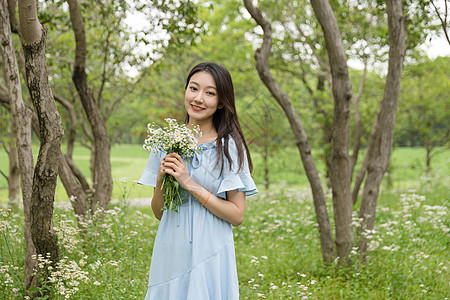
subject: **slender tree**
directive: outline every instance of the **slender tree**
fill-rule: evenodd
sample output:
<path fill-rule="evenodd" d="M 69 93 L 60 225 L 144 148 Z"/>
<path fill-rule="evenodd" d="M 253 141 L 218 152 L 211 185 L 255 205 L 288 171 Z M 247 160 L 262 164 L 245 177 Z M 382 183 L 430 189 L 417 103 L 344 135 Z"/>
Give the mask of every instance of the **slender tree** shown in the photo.
<path fill-rule="evenodd" d="M 94 148 L 93 146 L 92 159 L 94 167 L 92 176 L 93 186 L 93 192 L 91 206 L 92 212 L 99 208 L 106 210 L 108 206 L 111 196 L 113 184 L 111 173 L 110 156 L 110 141 L 106 126 L 88 83 L 86 71 L 86 56 L 87 50 L 84 24 L 79 6 L 77 0 L 68 0 L 71 21 L 73 30 L 75 34 L 76 45 L 75 54 L 75 63 L 72 78 L 92 130 Z"/>
<path fill-rule="evenodd" d="M 262 14 L 259 8 L 255 7 L 251 0 L 244 0 L 245 7 L 256 21 L 263 29 L 264 34 L 262 46 L 256 50 L 255 54 L 256 64 L 256 68 L 261 79 L 278 102 L 283 109 L 289 121 L 294 134 L 295 142 L 299 150 L 302 161 L 309 181 L 311 186 L 316 214 L 319 229 L 322 252 L 322 256 L 325 262 L 330 262 L 334 260 L 335 255 L 333 241 L 326 204 L 325 197 L 319 175 L 312 155 L 307 136 L 299 117 L 296 112 L 288 95 L 280 87 L 273 76 L 269 68 L 268 61 L 270 54 L 272 43 L 272 28 L 271 24 Z"/>
<path fill-rule="evenodd" d="M 60 257 L 55 234 L 53 230 L 53 210 L 55 191 L 60 159 L 60 149 L 63 132 L 61 120 L 50 87 L 46 65 L 45 47 L 46 35 L 47 30 L 41 25 L 37 17 L 36 1 L 22 0 L 19 4 L 19 13 L 21 37 L 25 60 L 26 80 L 31 99 L 38 116 L 40 131 L 40 148 L 34 172 L 30 213 L 32 239 L 35 246 L 37 255 L 50 259 L 53 268 Z M 46 265 L 42 271 L 43 279 L 45 281 L 49 273 Z"/>
<path fill-rule="evenodd" d="M 387 0 L 387 8 L 389 31 L 389 62 L 383 99 L 381 103 L 377 118 L 369 144 L 367 154 L 368 159 L 367 177 L 363 192 L 359 214 L 359 217 L 363 220 L 361 230 L 373 230 L 376 211 L 376 205 L 380 187 L 383 176 L 389 164 L 393 141 L 394 133 L 394 128 L 400 90 L 400 86 L 402 77 L 403 63 L 406 50 L 406 19 L 403 13 L 403 6 L 401 0 Z M 367 239 L 362 234 L 358 246 L 359 251 L 365 253 L 367 249 Z"/>
<path fill-rule="evenodd" d="M 0 30 L 2 46 L 0 49 L 5 66 L 7 91 L 10 98 L 11 117 L 17 125 L 17 137 L 16 141 L 20 171 L 20 177 L 24 215 L 25 259 L 25 284 L 27 288 L 36 285 L 36 280 L 33 276 L 33 270 L 36 265 L 36 261 L 31 258 L 37 253 L 32 239 L 31 230 L 31 213 L 32 193 L 34 166 L 31 148 L 31 118 L 30 109 L 23 103 L 19 71 L 12 39 L 8 8 L 6 0 L 0 0 Z"/>
<path fill-rule="evenodd" d="M 334 104 L 334 110 L 332 128 L 331 163 L 330 176 L 333 198 L 333 204 L 335 220 L 336 232 L 335 242 L 337 247 L 337 254 L 340 259 L 347 257 L 351 249 L 353 241 L 352 214 L 352 208 L 350 182 L 349 139 L 350 127 L 350 118 L 351 100 L 353 96 L 348 70 L 346 57 L 339 28 L 331 6 L 327 0 L 310 0 L 316 16 L 321 26 L 324 34 L 332 78 L 332 89 Z"/>

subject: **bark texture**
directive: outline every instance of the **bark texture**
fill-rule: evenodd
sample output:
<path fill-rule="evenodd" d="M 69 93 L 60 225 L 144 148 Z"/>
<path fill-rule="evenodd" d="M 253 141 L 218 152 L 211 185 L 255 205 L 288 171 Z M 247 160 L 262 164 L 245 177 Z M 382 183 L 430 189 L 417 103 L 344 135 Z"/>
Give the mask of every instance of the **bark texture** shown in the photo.
<path fill-rule="evenodd" d="M 9 157 L 9 165 L 8 188 L 8 205 L 12 210 L 17 210 L 18 206 L 18 202 L 20 197 L 20 173 L 19 166 L 17 149 L 16 145 L 17 125 L 14 119 L 11 116 L 11 137 L 9 151 L 8 155 Z M 18 27 L 19 29 L 18 23 L 16 18 L 16 14 L 17 0 L 8 0 L 7 3 L 8 3 L 9 19 L 12 33 L 19 33 Z"/>
<path fill-rule="evenodd" d="M 37 253 L 31 235 L 31 216 L 30 218 L 34 166 L 31 148 L 31 115 L 30 111 L 23 102 L 19 72 L 15 54 L 11 32 L 7 2 L 6 0 L 0 0 L 0 24 L 1 46 L 0 51 L 5 65 L 7 90 L 10 97 L 11 115 L 17 125 L 17 138 L 16 142 L 20 171 L 22 195 L 24 211 L 25 262 L 25 286 L 28 287 L 36 285 L 36 279 L 33 275 L 33 270 L 37 263 L 31 257 Z"/>
<path fill-rule="evenodd" d="M 351 176 L 350 171 L 349 148 L 350 116 L 352 93 L 351 83 L 349 77 L 346 57 L 339 28 L 335 17 L 331 7 L 327 0 L 311 0 L 312 7 L 321 26 L 324 34 L 331 72 L 332 78 L 332 90 L 334 102 L 334 110 L 332 128 L 332 141 L 330 173 L 330 179 L 332 190 L 334 213 L 335 217 L 336 235 L 335 241 L 337 250 L 337 254 L 341 262 L 345 259 L 351 251 L 353 240 L 352 213 L 352 205 L 350 183 Z"/>
<path fill-rule="evenodd" d="M 26 79 L 29 92 L 39 121 L 40 135 L 40 148 L 34 172 L 30 215 L 31 219 L 31 230 L 33 242 L 36 248 L 36 252 L 44 257 L 49 257 L 54 267 L 59 259 L 59 254 L 56 235 L 53 230 L 53 207 L 60 155 L 60 149 L 63 132 L 61 120 L 52 94 L 47 72 L 45 51 L 46 29 L 42 27 L 37 18 L 36 1 L 22 0 L 19 4 L 19 14 L 22 43 L 25 59 Z M 44 281 L 49 273 L 44 270 Z"/>
<path fill-rule="evenodd" d="M 244 0 L 245 6 L 253 18 L 262 28 L 264 32 L 262 47 L 255 51 L 256 67 L 259 75 L 261 79 L 282 108 L 287 116 L 294 134 L 296 144 L 299 150 L 301 157 L 312 191 L 317 221 L 319 226 L 319 230 L 322 253 L 322 256 L 325 262 L 330 262 L 334 260 L 334 250 L 333 241 L 326 204 L 325 197 L 319 175 L 312 156 L 306 133 L 289 97 L 279 86 L 270 71 L 268 64 L 272 43 L 272 28 L 270 22 L 264 18 L 260 10 L 252 4 L 252 0 Z"/>
<path fill-rule="evenodd" d="M 8 188 L 8 206 L 14 211 L 18 209 L 18 202 L 20 198 L 20 173 L 19 160 L 18 155 L 16 138 L 17 134 L 17 129 L 16 120 L 11 117 L 11 123 L 10 144 L 8 156 L 9 158 L 9 165 Z"/>
<path fill-rule="evenodd" d="M 60 149 L 63 132 L 61 120 L 52 96 L 45 65 L 45 31 L 42 27 L 42 38 L 39 43 L 29 44 L 24 44 L 24 52 L 26 61 L 27 81 L 32 101 L 37 113 L 40 126 L 40 148 L 34 174 L 33 183 L 33 191 L 31 211 L 32 231 L 33 240 L 38 254 L 45 256 L 48 252 L 53 262 L 58 261 L 58 248 L 56 242 L 56 236 L 53 231 L 53 207 L 60 155 Z"/>
<path fill-rule="evenodd" d="M 80 9 L 77 0 L 68 0 L 71 21 L 75 36 L 76 44 L 75 63 L 72 78 L 75 86 L 77 90 L 85 112 L 93 133 L 93 171 L 92 175 L 93 185 L 93 194 L 90 208 L 94 211 L 98 208 L 106 210 L 108 206 L 111 196 L 113 184 L 111 173 L 110 156 L 110 141 L 106 126 L 92 93 L 88 85 L 86 71 L 86 42 L 85 31 Z"/>
<path fill-rule="evenodd" d="M 72 160 L 66 155 L 60 153 L 61 156 L 60 163 L 59 175 L 62 182 L 71 201 L 71 204 L 73 208 L 78 221 L 78 226 L 85 219 L 86 215 L 87 208 L 88 198 L 87 194 L 78 180 L 76 176 L 71 168 L 71 165 L 75 166 L 74 165 Z M 89 190 L 89 187 L 86 189 Z"/>
<path fill-rule="evenodd" d="M 374 225 L 376 206 L 379 190 L 383 176 L 389 164 L 393 141 L 395 120 L 398 104 L 404 56 L 406 49 L 406 27 L 405 23 L 406 19 L 403 13 L 402 0 L 388 0 L 387 4 L 389 43 L 389 62 L 383 99 L 381 103 L 373 135 L 369 143 L 367 177 L 363 192 L 359 217 L 363 219 L 361 230 L 372 230 Z M 362 236 L 358 245 L 360 252 L 366 252 L 367 248 L 367 240 Z"/>

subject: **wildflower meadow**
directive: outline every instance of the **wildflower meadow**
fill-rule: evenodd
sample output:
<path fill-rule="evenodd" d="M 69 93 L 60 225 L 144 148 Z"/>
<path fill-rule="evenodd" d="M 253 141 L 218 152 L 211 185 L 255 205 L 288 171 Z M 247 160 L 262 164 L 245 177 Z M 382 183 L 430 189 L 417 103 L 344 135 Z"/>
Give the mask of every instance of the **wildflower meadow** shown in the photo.
<path fill-rule="evenodd" d="M 375 230 L 364 233 L 370 241 L 368 255 L 364 261 L 358 256 L 357 247 L 352 250 L 352 265 L 340 268 L 336 264 L 324 265 L 321 256 L 317 225 L 310 191 L 307 186 L 297 186 L 279 182 L 247 200 L 246 216 L 242 225 L 234 229 L 241 299 L 450 299 L 450 267 L 449 258 L 450 232 L 448 171 L 443 163 L 444 174 L 440 170 L 413 179 L 396 182 L 391 186 L 384 185 L 378 203 Z M 159 221 L 154 218 L 149 204 L 141 199 L 138 206 L 134 195 L 152 191 L 136 185 L 130 178 L 121 178 L 115 181 L 115 193 L 118 197 L 102 220 L 97 213 L 88 223 L 78 227 L 71 205 L 64 201 L 55 203 L 54 227 L 60 247 L 60 260 L 53 269 L 46 285 L 52 288 L 50 298 L 57 299 L 143 299 L 145 295 L 154 239 Z M 0 299 L 22 299 L 25 291 L 23 284 L 24 268 L 23 214 L 3 208 L 0 212 Z M 46 257 L 34 257 L 38 263 L 38 269 L 50 263 Z M 356 232 L 360 221 L 355 212 L 353 225 Z M 331 198 L 329 194 L 329 212 L 332 216 Z"/>

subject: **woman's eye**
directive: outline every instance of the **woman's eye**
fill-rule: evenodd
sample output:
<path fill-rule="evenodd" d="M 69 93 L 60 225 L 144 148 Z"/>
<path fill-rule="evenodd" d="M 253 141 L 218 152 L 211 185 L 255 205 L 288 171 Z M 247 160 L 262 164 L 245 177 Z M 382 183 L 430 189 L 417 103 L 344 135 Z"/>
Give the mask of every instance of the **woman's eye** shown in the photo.
<path fill-rule="evenodd" d="M 190 90 L 195 91 L 197 90 L 197 88 L 192 86 L 191 85 Z"/>
<path fill-rule="evenodd" d="M 216 94 L 213 92 L 207 92 L 208 95 L 213 96 Z"/>

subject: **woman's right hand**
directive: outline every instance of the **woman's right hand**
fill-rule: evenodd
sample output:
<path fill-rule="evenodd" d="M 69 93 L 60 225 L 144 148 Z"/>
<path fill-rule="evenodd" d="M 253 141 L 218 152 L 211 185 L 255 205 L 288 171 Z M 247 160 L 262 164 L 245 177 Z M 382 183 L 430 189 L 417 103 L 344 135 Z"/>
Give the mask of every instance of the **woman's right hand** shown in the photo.
<path fill-rule="evenodd" d="M 157 187 L 158 185 L 160 189 L 161 188 L 164 176 L 167 173 L 162 170 L 166 168 L 164 166 L 163 168 L 164 161 L 167 156 L 167 155 L 163 157 L 162 158 L 160 162 L 160 167 L 157 176 Z"/>

